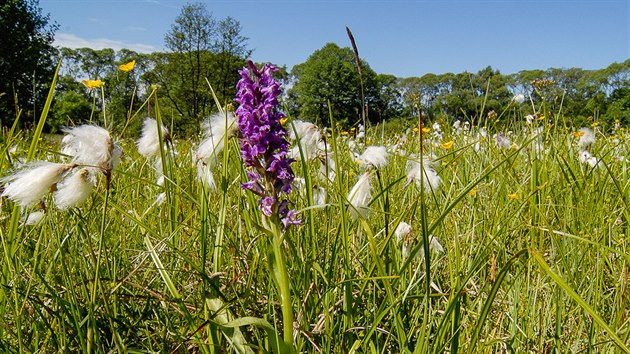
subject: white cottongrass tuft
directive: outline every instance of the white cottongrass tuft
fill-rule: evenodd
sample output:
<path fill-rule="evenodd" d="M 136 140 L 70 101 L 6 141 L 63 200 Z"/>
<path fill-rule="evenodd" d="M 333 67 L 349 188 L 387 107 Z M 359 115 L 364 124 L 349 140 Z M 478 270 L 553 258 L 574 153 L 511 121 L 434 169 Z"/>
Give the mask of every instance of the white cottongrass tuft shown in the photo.
<path fill-rule="evenodd" d="M 348 195 L 348 200 L 350 204 L 350 215 L 356 219 L 360 217 L 365 218 L 369 217 L 369 210 L 368 205 L 371 199 L 371 188 L 370 173 L 366 172 L 359 177 L 359 179 L 350 191 Z"/>
<path fill-rule="evenodd" d="M 40 210 L 28 214 L 21 219 L 24 225 L 28 225 L 30 226 L 39 224 L 43 219 L 45 215 L 45 211 Z"/>
<path fill-rule="evenodd" d="M 441 253 L 445 252 L 443 247 L 437 239 L 437 238 L 432 235 L 429 235 L 429 251 L 438 252 L 436 253 Z M 417 255 L 421 258 L 424 259 L 424 247 L 425 246 L 421 247 Z"/>
<path fill-rule="evenodd" d="M 326 203 L 327 192 L 326 189 L 320 186 L 314 186 L 313 189 L 312 193 L 313 201 L 313 206 L 324 206 Z"/>
<path fill-rule="evenodd" d="M 594 156 L 587 150 L 583 150 L 579 152 L 579 161 L 584 164 L 588 164 L 591 167 L 595 167 L 600 165 L 601 164 L 601 160 L 600 160 Z"/>
<path fill-rule="evenodd" d="M 595 135 L 592 130 L 586 127 L 582 127 L 579 131 L 581 135 L 578 140 L 578 146 L 581 150 L 585 150 L 589 148 L 590 146 L 596 142 L 596 138 Z"/>
<path fill-rule="evenodd" d="M 64 164 L 40 161 L 32 163 L 28 165 L 21 170 L 0 180 L 1 182 L 6 183 L 2 195 L 17 203 L 22 207 L 26 207 L 38 201 L 51 190 L 54 184 L 58 182 L 64 173 L 75 167 L 71 164 Z"/>
<path fill-rule="evenodd" d="M 416 155 L 411 155 L 406 165 L 406 173 L 408 184 L 414 182 L 419 189 L 424 185 L 424 191 L 436 192 L 441 183 L 441 179 L 433 167 L 431 159 L 425 156 L 422 163 L 415 159 Z"/>
<path fill-rule="evenodd" d="M 166 201 L 167 197 L 166 193 L 164 192 L 163 192 L 159 194 L 158 195 L 156 198 L 154 203 L 158 206 L 160 206 Z"/>
<path fill-rule="evenodd" d="M 197 170 L 197 176 L 207 189 L 211 191 L 216 191 L 217 188 L 213 173 L 210 167 L 204 161 L 198 160 L 196 164 Z"/>
<path fill-rule="evenodd" d="M 110 171 L 115 167 L 116 159 L 116 155 L 120 156 L 122 150 L 113 143 L 108 131 L 106 129 L 92 125 L 83 125 L 74 127 L 61 129 L 67 134 L 62 140 L 62 148 L 61 152 L 72 157 L 72 161 L 79 164 L 94 166 Z"/>
<path fill-rule="evenodd" d="M 203 124 L 204 138 L 197 149 L 196 158 L 199 160 L 210 163 L 210 165 L 218 160 L 218 154 L 223 150 L 226 137 L 229 139 L 230 137 L 235 136 L 238 131 L 238 124 L 235 115 L 230 112 L 222 113 L 220 112 L 213 115 Z"/>
<path fill-rule="evenodd" d="M 333 154 L 327 153 L 324 160 L 321 164 L 318 170 L 318 177 L 320 181 L 334 182 L 336 175 L 336 163 Z"/>
<path fill-rule="evenodd" d="M 400 222 L 397 227 L 395 231 L 395 235 L 398 242 L 402 242 L 407 240 L 412 230 L 412 226 L 405 222 Z"/>
<path fill-rule="evenodd" d="M 310 160 L 314 159 L 319 153 L 322 141 L 323 143 L 322 135 L 319 128 L 313 123 L 297 120 L 292 122 L 287 128 L 288 132 L 288 138 L 295 143 L 293 147 L 289 152 L 289 156 L 297 160 L 300 160 L 300 145 L 305 158 L 305 159 Z"/>
<path fill-rule="evenodd" d="M 512 147 L 512 144 L 509 138 L 504 135 L 502 131 L 499 133 L 494 135 L 494 139 L 498 147 L 504 149 L 508 149 Z"/>
<path fill-rule="evenodd" d="M 518 104 L 522 104 L 525 100 L 525 96 L 524 95 L 519 93 L 520 94 L 517 94 L 512 97 L 512 101 Z"/>
<path fill-rule="evenodd" d="M 363 153 L 359 156 L 360 164 L 365 167 L 379 169 L 387 165 L 388 161 L 387 160 L 388 154 L 386 148 L 383 146 L 368 146 Z"/>
<path fill-rule="evenodd" d="M 159 134 L 156 120 L 148 117 L 143 122 L 143 124 L 141 136 L 136 143 L 137 148 L 139 153 L 146 158 L 150 158 L 160 154 L 160 145 Z M 169 139 L 169 131 L 163 124 L 161 127 L 161 134 L 165 142 Z"/>
<path fill-rule="evenodd" d="M 65 210 L 82 204 L 90 195 L 94 186 L 94 179 L 89 168 L 84 168 L 74 171 L 72 174 L 57 185 L 57 189 L 54 194 L 54 198 L 56 207 L 61 210 Z"/>

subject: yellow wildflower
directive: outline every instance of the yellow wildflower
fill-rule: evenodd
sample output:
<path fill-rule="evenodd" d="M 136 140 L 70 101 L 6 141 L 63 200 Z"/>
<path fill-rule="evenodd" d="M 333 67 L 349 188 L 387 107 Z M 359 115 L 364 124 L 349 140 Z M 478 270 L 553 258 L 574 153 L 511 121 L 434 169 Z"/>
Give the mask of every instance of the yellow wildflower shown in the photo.
<path fill-rule="evenodd" d="M 342 131 L 341 134 L 343 136 L 347 136 L 348 134 L 348 132 L 346 131 Z"/>
<path fill-rule="evenodd" d="M 476 197 L 477 193 L 477 190 L 474 188 L 470 190 L 468 194 L 472 197 Z"/>
<path fill-rule="evenodd" d="M 91 90 L 97 88 L 99 88 L 103 86 L 103 82 L 99 79 L 95 80 L 82 80 L 82 81 L 87 88 Z"/>
<path fill-rule="evenodd" d="M 584 135 L 586 133 L 583 131 L 576 131 L 578 132 L 573 132 L 574 136 L 577 138 L 578 138 Z"/>
<path fill-rule="evenodd" d="M 288 118 L 286 116 L 285 118 L 281 118 L 280 121 L 281 125 L 285 125 L 286 121 L 287 123 Z"/>
<path fill-rule="evenodd" d="M 591 124 L 591 127 L 595 127 L 599 126 L 600 122 L 598 121 L 594 122 Z"/>
<path fill-rule="evenodd" d="M 509 194 L 508 197 L 511 200 L 516 200 L 520 199 L 520 196 L 518 194 L 514 193 L 513 194 Z"/>
<path fill-rule="evenodd" d="M 431 128 L 425 127 L 423 128 L 422 129 L 423 133 L 429 133 L 431 130 Z"/>
<path fill-rule="evenodd" d="M 414 133 L 416 133 L 420 130 L 416 127 L 414 127 L 413 130 Z"/>
<path fill-rule="evenodd" d="M 119 65 L 119 69 L 126 73 L 134 69 L 136 61 L 134 60 L 131 61 L 125 64 Z"/>
<path fill-rule="evenodd" d="M 447 150 L 449 150 L 453 147 L 454 141 L 451 140 L 451 141 L 446 142 L 441 144 L 441 147 Z"/>

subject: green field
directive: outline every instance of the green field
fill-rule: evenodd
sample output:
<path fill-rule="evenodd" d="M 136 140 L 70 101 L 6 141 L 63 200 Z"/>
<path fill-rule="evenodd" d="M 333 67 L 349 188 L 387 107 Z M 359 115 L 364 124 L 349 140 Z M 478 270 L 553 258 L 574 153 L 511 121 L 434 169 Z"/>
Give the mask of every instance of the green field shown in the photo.
<path fill-rule="evenodd" d="M 629 135 L 623 127 L 601 127 L 594 121 L 584 135 L 560 114 L 549 114 L 542 105 L 532 121 L 516 109 L 505 110 L 503 120 L 516 123 L 499 128 L 494 126 L 496 115 L 480 112 L 477 126 L 444 118 L 422 124 L 417 118 L 366 128 L 318 130 L 318 150 L 305 143 L 294 151 L 295 190 L 288 196 L 303 222 L 278 236 L 270 234 L 254 194 L 241 188 L 246 179 L 237 137 L 221 137 L 225 147 L 207 161 L 215 186 L 200 181 L 196 167 L 200 138 L 160 140 L 157 156 L 147 159 L 138 153 L 135 139 L 111 137 L 125 151 L 107 186 L 107 177 L 97 173 L 93 188 L 82 204 L 58 210 L 54 192 L 23 208 L 7 198 L 0 199 L 1 270 L 0 289 L 0 352 L 61 352 L 242 353 L 291 352 L 287 331 L 297 352 L 321 353 L 566 352 L 627 352 L 630 345 L 628 206 L 630 195 L 627 154 Z M 67 162 L 58 138 L 15 129 L 2 131 L 0 164 L 3 177 L 29 167 L 28 161 Z M 364 206 L 349 192 L 362 175 L 368 180 L 362 191 Z M 361 156 L 368 146 L 384 146 L 386 156 Z M 38 223 L 26 222 L 29 213 L 45 211 Z M 283 126 L 298 132 L 299 122 L 289 117 Z M 278 276 L 278 257 L 286 263 L 286 277 Z M 282 280 L 287 280 L 289 299 L 280 296 Z M 284 322 L 289 310 L 294 318 L 293 326 Z M 589 133 L 596 142 L 579 143 Z M 402 223 L 412 226 L 404 234 Z"/>

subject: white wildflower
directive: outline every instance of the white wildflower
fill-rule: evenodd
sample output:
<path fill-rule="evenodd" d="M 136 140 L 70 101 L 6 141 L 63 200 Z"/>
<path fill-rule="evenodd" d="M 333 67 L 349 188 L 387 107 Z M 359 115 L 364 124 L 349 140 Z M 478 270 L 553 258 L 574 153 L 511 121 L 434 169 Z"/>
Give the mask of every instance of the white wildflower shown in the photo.
<path fill-rule="evenodd" d="M 6 183 L 1 196 L 5 196 L 17 203 L 22 207 L 26 207 L 40 200 L 46 194 L 50 191 L 54 184 L 58 182 L 62 175 L 75 166 L 71 164 L 63 164 L 47 162 L 36 162 L 28 165 L 21 170 L 12 175 L 2 178 L 1 182 Z"/>
<path fill-rule="evenodd" d="M 588 164 L 591 167 L 595 167 L 601 164 L 601 160 L 600 160 L 594 156 L 587 150 L 581 150 L 579 154 L 579 161 L 584 164 Z"/>
<path fill-rule="evenodd" d="M 62 140 L 62 153 L 71 156 L 73 162 L 81 164 L 99 167 L 111 171 L 115 166 L 115 162 L 116 154 L 120 154 L 122 150 L 113 143 L 108 131 L 100 127 L 92 125 L 82 125 L 77 127 L 61 129 L 67 134 Z"/>
<path fill-rule="evenodd" d="M 386 148 L 383 146 L 368 146 L 365 150 L 359 157 L 360 163 L 362 166 L 374 168 L 379 169 L 387 165 L 387 158 L 388 154 Z"/>
<path fill-rule="evenodd" d="M 429 235 L 429 251 L 438 252 L 436 253 L 441 253 L 445 252 L 443 247 L 439 242 L 433 235 Z M 419 256 L 423 258 L 424 256 L 424 246 L 419 250 L 418 255 Z"/>
<path fill-rule="evenodd" d="M 166 193 L 164 192 L 163 192 L 159 194 L 158 195 L 156 198 L 154 203 L 159 206 L 163 204 L 166 201 L 167 197 Z"/>
<path fill-rule="evenodd" d="M 36 225 L 40 223 L 44 217 L 45 216 L 45 212 L 41 210 L 40 210 L 28 214 L 28 215 L 22 218 L 21 220 L 24 224 L 25 225 Z"/>
<path fill-rule="evenodd" d="M 289 151 L 289 156 L 297 160 L 301 159 L 300 152 L 300 146 L 306 160 L 311 160 L 317 156 L 319 152 L 322 140 L 322 136 L 319 128 L 313 123 L 296 120 L 288 127 L 288 136 L 290 140 L 294 142 L 294 147 Z"/>
<path fill-rule="evenodd" d="M 146 158 L 150 158 L 155 156 L 160 155 L 160 143 L 156 119 L 146 117 L 143 122 L 143 126 L 141 136 L 136 145 L 139 153 Z M 161 127 L 161 133 L 164 142 L 169 140 L 169 131 L 163 124 Z"/>
<path fill-rule="evenodd" d="M 360 140 L 364 138 L 365 138 L 365 129 L 364 125 L 360 124 L 359 123 L 358 129 L 358 133 L 357 133 L 355 138 L 356 140 Z"/>
<path fill-rule="evenodd" d="M 524 117 L 526 121 L 527 124 L 530 125 L 532 124 L 535 119 L 535 117 L 533 115 L 529 114 Z"/>
<path fill-rule="evenodd" d="M 400 222 L 395 231 L 395 235 L 398 242 L 401 242 L 406 241 L 412 230 L 412 226 L 405 222 Z"/>
<path fill-rule="evenodd" d="M 581 150 L 585 150 L 589 148 L 589 146 L 595 143 L 596 139 L 595 135 L 592 130 L 586 127 L 584 127 L 579 130 L 580 136 L 577 144 L 580 149 Z"/>
<path fill-rule="evenodd" d="M 217 189 L 216 183 L 211 168 L 203 161 L 199 160 L 196 164 L 197 168 L 197 176 L 207 188 L 211 191 L 216 191 Z"/>
<path fill-rule="evenodd" d="M 369 216 L 369 210 L 368 205 L 371 199 L 371 189 L 370 176 L 369 172 L 368 172 L 361 175 L 356 183 L 350 191 L 348 195 L 348 200 L 350 204 L 350 215 L 355 219 L 359 217 L 366 218 Z"/>
<path fill-rule="evenodd" d="M 326 200 L 327 194 L 326 189 L 320 186 L 314 186 L 313 189 L 312 193 L 313 199 L 313 206 L 323 206 L 326 204 Z"/>
<path fill-rule="evenodd" d="M 94 185 L 94 181 L 89 168 L 84 168 L 74 172 L 57 185 L 57 189 L 54 194 L 55 204 L 59 210 L 65 210 L 79 205 L 85 201 L 90 195 Z"/>
<path fill-rule="evenodd" d="M 411 155 L 406 165 L 406 175 L 409 183 L 414 182 L 419 189 L 424 184 L 424 190 L 435 192 L 439 187 L 441 183 L 441 179 L 433 167 L 431 159 L 425 156 L 422 163 L 415 159 L 415 155 Z"/>
<path fill-rule="evenodd" d="M 318 177 L 321 181 L 325 181 L 334 182 L 336 175 L 336 163 L 333 154 L 330 153 L 326 155 L 324 162 L 320 166 L 318 172 Z"/>
<path fill-rule="evenodd" d="M 218 160 L 218 154 L 223 150 L 226 138 L 228 139 L 233 136 L 235 136 L 238 130 L 238 124 L 236 118 L 233 113 L 230 112 L 220 113 L 213 114 L 203 125 L 204 133 L 204 137 L 199 146 L 196 153 L 196 158 L 205 161 L 211 165 Z"/>
<path fill-rule="evenodd" d="M 498 147 L 504 149 L 508 149 L 512 147 L 512 144 L 509 138 L 504 135 L 502 131 L 499 133 L 494 135 L 494 139 Z"/>
<path fill-rule="evenodd" d="M 522 104 L 525 100 L 525 96 L 524 95 L 519 93 L 520 94 L 517 94 L 512 97 L 512 101 L 518 104 Z"/>

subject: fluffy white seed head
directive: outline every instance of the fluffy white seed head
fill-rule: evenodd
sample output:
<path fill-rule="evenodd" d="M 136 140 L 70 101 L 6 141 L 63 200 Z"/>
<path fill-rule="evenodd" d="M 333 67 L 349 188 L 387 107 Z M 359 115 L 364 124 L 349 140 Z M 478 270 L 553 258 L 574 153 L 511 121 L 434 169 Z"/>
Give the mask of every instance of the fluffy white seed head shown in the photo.
<path fill-rule="evenodd" d="M 216 191 L 217 189 L 216 183 L 211 169 L 209 165 L 199 159 L 196 164 L 197 170 L 197 176 L 200 181 L 211 191 Z"/>
<path fill-rule="evenodd" d="M 494 137 L 496 144 L 499 148 L 506 149 L 508 149 L 512 147 L 512 143 L 511 143 L 510 139 L 501 132 L 499 134 L 495 134 Z"/>
<path fill-rule="evenodd" d="M 522 104 L 525 100 L 525 96 L 524 95 L 519 93 L 513 96 L 512 101 L 518 104 Z"/>
<path fill-rule="evenodd" d="M 348 195 L 348 200 L 350 204 L 350 215 L 356 219 L 360 217 L 365 218 L 369 217 L 369 210 L 368 205 L 371 199 L 371 188 L 370 173 L 363 173 L 359 178 L 359 179 L 350 191 Z"/>
<path fill-rule="evenodd" d="M 313 205 L 316 206 L 322 206 L 326 204 L 326 201 L 327 193 L 326 189 L 320 186 L 314 186 L 313 189 L 312 193 L 313 197 Z"/>
<path fill-rule="evenodd" d="M 321 149 L 322 135 L 319 128 L 313 123 L 297 120 L 292 122 L 292 124 L 288 126 L 288 139 L 294 142 L 294 146 L 290 151 L 290 157 L 299 160 L 300 158 L 300 145 L 304 156 L 307 160 L 311 160 L 317 157 Z"/>
<path fill-rule="evenodd" d="M 324 160 L 321 164 L 318 171 L 318 177 L 320 181 L 325 182 L 334 182 L 336 175 L 336 163 L 333 154 L 328 153 Z"/>
<path fill-rule="evenodd" d="M 589 148 L 590 146 L 596 142 L 596 138 L 595 135 L 592 130 L 586 127 L 582 127 L 579 131 L 581 135 L 578 140 L 578 146 L 581 150 L 585 150 Z"/>
<path fill-rule="evenodd" d="M 62 140 L 62 153 L 71 156 L 74 163 L 95 166 L 108 170 L 113 170 L 115 163 L 116 155 L 120 156 L 122 150 L 114 144 L 107 130 L 98 126 L 90 125 L 83 125 L 74 127 L 61 129 L 67 134 Z"/>
<path fill-rule="evenodd" d="M 218 154 L 223 150 L 224 146 L 225 140 L 237 135 L 238 129 L 238 124 L 236 118 L 233 113 L 229 112 L 224 113 L 217 113 L 211 116 L 203 125 L 204 137 L 199 146 L 196 153 L 196 158 L 207 162 L 211 164 L 218 161 Z"/>
<path fill-rule="evenodd" d="M 383 146 L 368 146 L 363 153 L 359 156 L 360 164 L 365 167 L 379 169 L 387 165 L 388 161 L 387 160 L 388 154 L 386 148 Z"/>
<path fill-rule="evenodd" d="M 24 225 L 36 225 L 40 223 L 43 219 L 45 215 L 45 211 L 39 210 L 28 214 L 28 215 L 23 217 L 21 220 L 22 221 Z"/>
<path fill-rule="evenodd" d="M 54 194 L 54 199 L 56 207 L 61 210 L 65 210 L 82 204 L 90 195 L 94 186 L 94 179 L 92 175 L 91 176 L 93 169 L 88 168 L 84 168 L 75 171 L 67 177 L 59 183 L 58 183 L 56 192 Z"/>
<path fill-rule="evenodd" d="M 17 203 L 22 207 L 26 207 L 38 201 L 51 190 L 52 186 L 59 181 L 63 174 L 75 166 L 71 164 L 63 164 L 47 162 L 35 162 L 27 165 L 19 171 L 2 179 L 1 182 L 6 183 L 2 195 Z"/>
<path fill-rule="evenodd" d="M 579 161 L 584 164 L 588 164 L 591 167 L 595 167 L 599 165 L 600 165 L 601 161 L 590 153 L 588 150 L 583 150 L 579 152 Z"/>
<path fill-rule="evenodd" d="M 154 203 L 158 206 L 160 206 L 166 201 L 167 197 L 166 193 L 164 192 L 163 192 L 159 194 L 158 195 L 156 198 Z"/>
<path fill-rule="evenodd" d="M 143 122 L 143 126 L 141 136 L 136 143 L 137 148 L 139 153 L 146 158 L 150 158 L 156 156 L 160 154 L 160 145 L 159 134 L 156 120 L 152 118 L 147 117 Z M 167 140 L 169 136 L 169 131 L 163 124 L 161 127 L 161 134 L 164 140 Z"/>
<path fill-rule="evenodd" d="M 402 242 L 406 240 L 410 234 L 412 230 L 412 226 L 405 222 L 400 222 L 395 231 L 395 235 L 398 242 Z"/>
<path fill-rule="evenodd" d="M 442 253 L 444 252 L 444 248 L 443 247 L 437 239 L 437 238 L 432 235 L 429 235 L 429 251 L 430 251 L 438 253 Z M 422 259 L 424 259 L 424 247 L 425 246 L 421 247 L 417 255 Z"/>
<path fill-rule="evenodd" d="M 408 183 L 414 182 L 418 188 L 424 187 L 424 190 L 428 192 L 436 192 L 441 183 L 441 179 L 434 168 L 431 159 L 425 156 L 422 162 L 415 159 L 415 155 L 411 155 L 406 165 L 406 174 Z"/>

